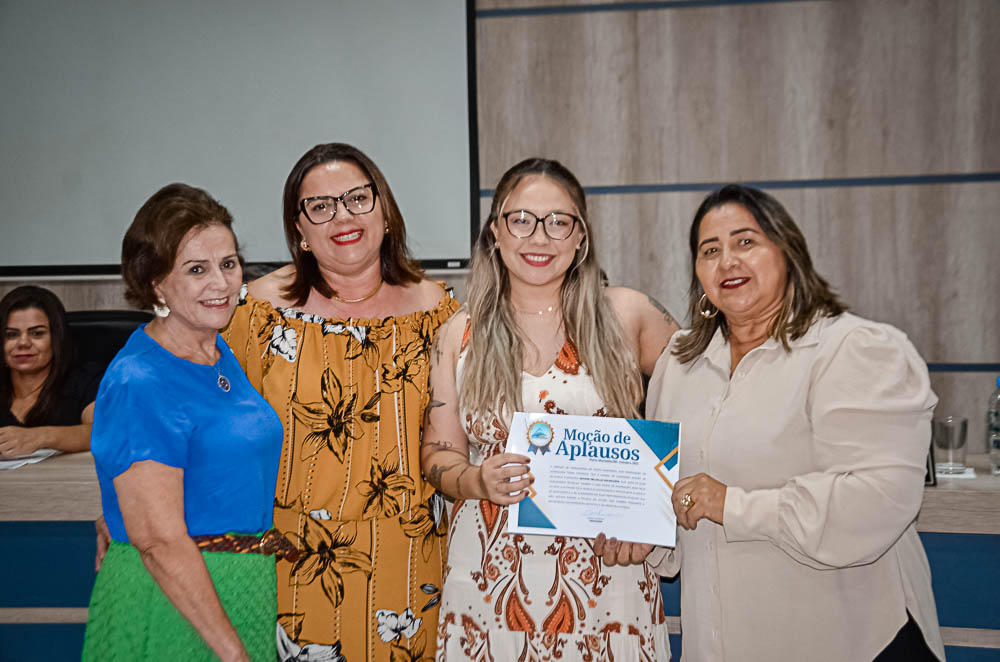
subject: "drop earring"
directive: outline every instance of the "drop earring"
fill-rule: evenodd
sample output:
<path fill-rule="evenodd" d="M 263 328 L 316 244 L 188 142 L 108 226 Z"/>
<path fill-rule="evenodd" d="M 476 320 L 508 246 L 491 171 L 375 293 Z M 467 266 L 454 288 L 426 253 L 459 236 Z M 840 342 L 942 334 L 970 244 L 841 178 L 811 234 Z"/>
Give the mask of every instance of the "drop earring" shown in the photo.
<path fill-rule="evenodd" d="M 300 246 L 303 251 L 307 252 L 311 251 L 309 243 L 303 238 L 300 242 Z"/>
<path fill-rule="evenodd" d="M 170 315 L 170 310 L 165 301 L 161 296 L 152 306 L 154 314 L 159 318 L 166 318 Z"/>
<path fill-rule="evenodd" d="M 710 301 L 708 301 L 707 294 L 704 293 L 699 300 L 698 309 L 701 316 L 706 319 L 712 319 L 718 314 L 719 310 L 712 305 Z M 707 311 L 704 305 L 707 300 L 709 304 L 713 309 Z"/>

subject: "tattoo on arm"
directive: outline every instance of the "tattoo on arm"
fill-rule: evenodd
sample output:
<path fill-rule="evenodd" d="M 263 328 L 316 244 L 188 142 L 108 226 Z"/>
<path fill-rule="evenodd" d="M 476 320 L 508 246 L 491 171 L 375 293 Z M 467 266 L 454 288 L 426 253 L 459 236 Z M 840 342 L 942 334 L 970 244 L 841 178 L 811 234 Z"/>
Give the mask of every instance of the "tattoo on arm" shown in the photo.
<path fill-rule="evenodd" d="M 432 465 L 426 473 L 427 480 L 438 489 L 442 489 L 442 482 L 443 474 L 462 465 L 463 461 L 457 461 L 447 465 L 436 464 Z M 468 462 L 463 463 L 468 465 Z"/>
<path fill-rule="evenodd" d="M 678 325 L 675 318 L 672 316 L 666 308 L 651 296 L 647 295 L 647 298 L 650 303 L 657 311 L 661 313 L 666 321 L 674 325 Z"/>
<path fill-rule="evenodd" d="M 462 470 L 458 475 L 456 479 L 455 490 L 458 495 L 461 491 L 461 484 L 460 482 L 465 473 L 473 468 L 473 464 L 468 463 Z"/>
<path fill-rule="evenodd" d="M 429 447 L 437 447 L 438 450 L 448 450 L 455 449 L 455 444 L 449 441 L 443 440 L 438 440 L 436 441 L 424 441 L 422 446 Z"/>
<path fill-rule="evenodd" d="M 442 345 L 445 337 L 453 322 L 454 317 L 451 317 L 438 327 L 433 344 L 433 352 L 432 365 L 440 364 L 443 354 Z"/>
<path fill-rule="evenodd" d="M 429 402 L 427 406 L 427 410 L 443 406 L 447 404 L 442 401 L 435 399 L 434 392 L 434 388 L 432 387 L 429 393 Z"/>
<path fill-rule="evenodd" d="M 433 409 L 445 406 L 445 402 L 437 400 L 434 395 L 434 390 L 432 386 L 429 395 L 429 401 L 425 409 L 423 420 L 423 427 L 426 428 L 430 422 L 430 415 Z"/>

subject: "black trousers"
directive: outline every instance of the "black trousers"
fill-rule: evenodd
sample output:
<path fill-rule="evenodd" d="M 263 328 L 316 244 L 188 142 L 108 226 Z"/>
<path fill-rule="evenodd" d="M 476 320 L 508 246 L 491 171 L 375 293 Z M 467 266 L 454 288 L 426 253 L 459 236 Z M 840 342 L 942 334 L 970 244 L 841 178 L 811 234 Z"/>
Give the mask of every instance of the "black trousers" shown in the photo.
<path fill-rule="evenodd" d="M 872 662 L 937 662 L 937 659 L 927 645 L 922 633 L 911 615 L 907 612 L 908 620 L 885 649 Z"/>

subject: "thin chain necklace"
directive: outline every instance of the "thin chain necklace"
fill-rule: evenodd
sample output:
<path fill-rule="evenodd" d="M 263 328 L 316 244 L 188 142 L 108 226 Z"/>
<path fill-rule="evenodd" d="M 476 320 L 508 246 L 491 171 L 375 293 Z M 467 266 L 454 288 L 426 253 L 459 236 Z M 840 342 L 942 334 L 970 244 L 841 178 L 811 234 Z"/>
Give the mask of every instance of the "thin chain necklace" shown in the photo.
<path fill-rule="evenodd" d="M 23 395 L 19 396 L 15 393 L 13 398 L 22 400 L 26 399 L 39 392 L 43 387 L 45 383 L 45 379 L 41 379 L 38 385 Z"/>
<path fill-rule="evenodd" d="M 515 306 L 512 306 L 516 312 L 527 315 L 532 315 L 543 316 L 547 314 L 552 312 L 557 309 L 557 305 L 550 305 L 543 309 L 535 311 L 531 311 L 525 310 L 520 309 Z"/>
<path fill-rule="evenodd" d="M 370 293 L 359 298 L 352 299 L 348 299 L 340 297 L 336 293 L 332 294 L 332 298 L 342 303 L 346 303 L 350 304 L 362 302 L 372 298 L 377 294 L 382 286 L 384 281 L 380 278 L 378 283 L 374 289 Z"/>
<path fill-rule="evenodd" d="M 211 366 L 217 371 L 217 385 L 224 392 L 228 393 L 231 389 L 230 381 L 221 371 L 220 365 L 223 359 L 223 353 L 216 348 L 212 349 L 218 352 L 218 358 L 207 363 L 202 363 L 197 360 L 199 353 L 180 343 L 171 342 L 171 336 L 167 330 L 160 328 L 159 323 L 150 323 L 156 326 L 146 327 L 146 333 L 153 341 L 157 343 L 166 351 L 185 360 L 198 364 Z M 168 345 L 177 347 L 182 350 L 187 350 L 180 353 L 171 350 Z M 164 318 L 156 318 L 160 321 Z"/>

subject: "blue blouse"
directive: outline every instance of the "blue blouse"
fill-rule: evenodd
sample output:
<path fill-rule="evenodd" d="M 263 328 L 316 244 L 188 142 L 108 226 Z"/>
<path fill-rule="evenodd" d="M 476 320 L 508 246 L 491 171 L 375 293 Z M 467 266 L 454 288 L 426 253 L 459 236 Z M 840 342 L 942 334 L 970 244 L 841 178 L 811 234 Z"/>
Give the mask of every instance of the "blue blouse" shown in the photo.
<path fill-rule="evenodd" d="M 231 532 L 258 532 L 271 528 L 275 485 L 283 435 L 281 422 L 274 410 L 250 384 L 233 354 L 221 337 L 217 337 L 220 360 L 214 365 L 202 365 L 174 356 L 146 333 L 144 325 L 138 328 L 108 367 L 96 398 L 91 443 L 101 490 L 104 516 L 114 541 L 129 542 L 112 479 L 129 469 L 134 462 L 150 460 L 183 470 L 184 514 L 190 536 Z M 220 373 L 232 386 L 227 393 L 218 384 Z"/>

